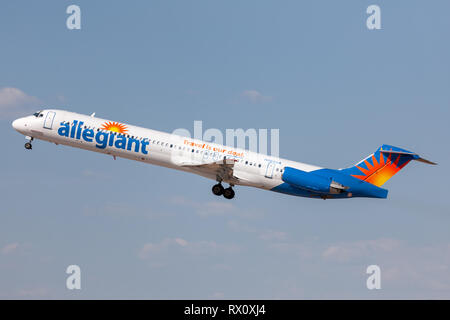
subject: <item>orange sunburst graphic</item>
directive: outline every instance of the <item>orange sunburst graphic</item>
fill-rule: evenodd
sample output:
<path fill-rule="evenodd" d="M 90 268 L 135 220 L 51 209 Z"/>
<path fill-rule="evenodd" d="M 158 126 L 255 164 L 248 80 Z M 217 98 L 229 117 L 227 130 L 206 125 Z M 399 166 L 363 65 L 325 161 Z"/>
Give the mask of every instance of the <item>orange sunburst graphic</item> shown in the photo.
<path fill-rule="evenodd" d="M 380 187 L 388 180 L 404 167 L 410 160 L 406 161 L 399 166 L 401 155 L 397 155 L 394 160 L 390 152 L 386 159 L 380 151 L 378 161 L 374 155 L 363 161 L 367 168 L 367 169 L 361 166 L 356 166 L 362 173 L 362 175 L 352 175 L 352 176 L 370 183 Z M 372 159 L 372 163 L 369 162 L 368 159 Z"/>
<path fill-rule="evenodd" d="M 101 126 L 101 129 L 107 130 L 119 133 L 121 133 L 125 134 L 128 130 L 126 125 L 117 122 L 113 122 L 110 121 L 106 122 Z"/>

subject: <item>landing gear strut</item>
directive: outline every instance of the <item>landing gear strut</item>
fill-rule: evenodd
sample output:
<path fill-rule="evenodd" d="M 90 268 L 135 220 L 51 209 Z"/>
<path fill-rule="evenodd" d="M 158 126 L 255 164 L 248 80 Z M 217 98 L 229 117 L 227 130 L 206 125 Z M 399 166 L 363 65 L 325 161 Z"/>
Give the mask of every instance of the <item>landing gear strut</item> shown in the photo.
<path fill-rule="evenodd" d="M 30 150 L 32 149 L 32 144 L 30 143 L 34 140 L 33 139 L 32 137 L 27 137 L 28 141 L 29 142 L 24 143 L 26 144 L 24 145 L 25 149 Z"/>
<path fill-rule="evenodd" d="M 235 193 L 231 186 L 227 188 L 224 188 L 220 182 L 212 187 L 212 193 L 218 196 L 223 195 L 226 199 L 230 199 L 234 198 L 235 194 Z"/>

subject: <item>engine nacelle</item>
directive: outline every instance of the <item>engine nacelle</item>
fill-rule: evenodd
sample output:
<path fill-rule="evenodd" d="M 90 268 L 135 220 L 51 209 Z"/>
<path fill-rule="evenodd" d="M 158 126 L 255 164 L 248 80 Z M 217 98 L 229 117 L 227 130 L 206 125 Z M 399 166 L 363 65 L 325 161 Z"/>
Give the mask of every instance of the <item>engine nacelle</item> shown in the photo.
<path fill-rule="evenodd" d="M 323 193 L 341 193 L 348 189 L 348 188 L 336 182 L 329 178 L 323 177 L 312 172 L 307 172 L 297 169 L 290 167 L 285 167 L 282 177 L 283 181 L 292 185 L 299 188 L 314 192 Z"/>

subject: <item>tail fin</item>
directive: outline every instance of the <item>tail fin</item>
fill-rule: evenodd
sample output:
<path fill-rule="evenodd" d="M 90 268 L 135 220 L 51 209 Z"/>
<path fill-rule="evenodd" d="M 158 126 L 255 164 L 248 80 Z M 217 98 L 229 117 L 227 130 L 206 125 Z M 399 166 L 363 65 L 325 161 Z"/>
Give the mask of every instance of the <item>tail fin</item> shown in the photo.
<path fill-rule="evenodd" d="M 342 169 L 342 172 L 346 173 L 361 180 L 368 182 L 379 187 L 381 186 L 405 166 L 412 160 L 420 161 L 429 164 L 435 165 L 436 163 L 430 161 L 422 158 L 417 154 L 400 148 L 388 145 L 383 145 L 376 150 L 377 151 L 366 158 L 362 160 L 353 167 Z"/>

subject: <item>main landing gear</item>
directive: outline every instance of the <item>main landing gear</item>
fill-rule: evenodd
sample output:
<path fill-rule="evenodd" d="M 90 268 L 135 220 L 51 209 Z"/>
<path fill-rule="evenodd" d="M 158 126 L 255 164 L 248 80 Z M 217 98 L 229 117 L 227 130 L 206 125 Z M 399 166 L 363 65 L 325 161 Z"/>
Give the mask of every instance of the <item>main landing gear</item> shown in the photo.
<path fill-rule="evenodd" d="M 235 193 L 231 186 L 227 188 L 224 188 L 220 182 L 212 187 L 212 193 L 218 196 L 222 195 L 227 199 L 233 199 L 235 195 Z"/>
<path fill-rule="evenodd" d="M 31 142 L 33 141 L 33 137 L 27 137 L 28 141 L 29 142 L 26 142 L 24 146 L 26 148 L 24 149 L 30 150 L 32 149 L 32 145 Z"/>

